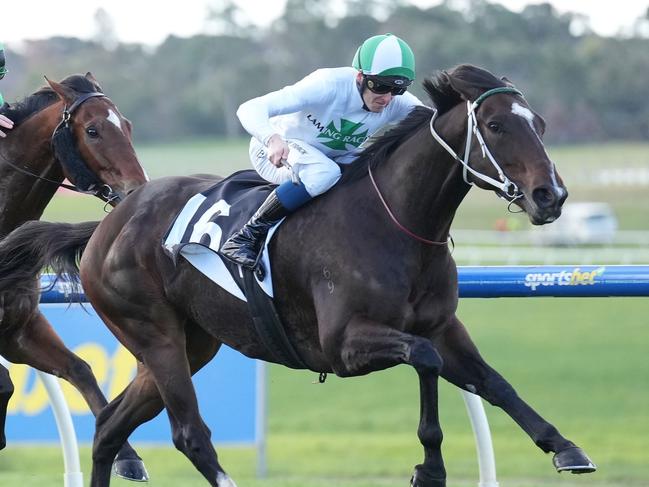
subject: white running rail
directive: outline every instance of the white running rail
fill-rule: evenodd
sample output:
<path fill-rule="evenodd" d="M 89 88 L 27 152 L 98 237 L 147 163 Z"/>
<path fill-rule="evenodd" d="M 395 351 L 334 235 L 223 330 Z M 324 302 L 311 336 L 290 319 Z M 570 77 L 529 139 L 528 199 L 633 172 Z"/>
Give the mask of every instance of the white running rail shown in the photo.
<path fill-rule="evenodd" d="M 496 477 L 496 468 L 492 440 L 488 422 L 481 398 L 474 394 L 461 390 L 473 430 L 475 440 L 478 459 L 479 473 L 479 482 L 478 487 L 499 487 Z"/>

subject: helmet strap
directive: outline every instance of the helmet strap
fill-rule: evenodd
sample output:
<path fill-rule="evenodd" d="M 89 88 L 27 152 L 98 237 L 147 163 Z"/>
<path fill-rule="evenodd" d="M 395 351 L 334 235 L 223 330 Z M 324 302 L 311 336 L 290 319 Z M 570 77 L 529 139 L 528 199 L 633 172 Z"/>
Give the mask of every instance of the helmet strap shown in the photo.
<path fill-rule="evenodd" d="M 363 95 L 367 86 L 367 80 L 365 75 L 361 73 L 361 80 L 360 82 L 356 81 L 356 85 L 359 92 L 359 94 L 363 103 L 363 107 L 362 108 L 366 111 L 370 111 L 365 102 Z"/>

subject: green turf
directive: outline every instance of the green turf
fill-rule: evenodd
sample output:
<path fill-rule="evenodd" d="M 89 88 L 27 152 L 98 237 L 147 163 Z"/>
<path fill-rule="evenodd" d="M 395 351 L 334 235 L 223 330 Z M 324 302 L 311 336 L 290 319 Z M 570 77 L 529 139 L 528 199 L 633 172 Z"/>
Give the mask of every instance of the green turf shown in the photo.
<path fill-rule="evenodd" d="M 556 475 L 551 465 L 551 457 L 542 454 L 515 424 L 498 409 L 486 407 L 492 430 L 501 487 L 649 486 L 649 472 L 649 334 L 645 328 L 649 302 L 642 299 L 545 299 L 464 300 L 459 311 L 485 357 L 514 385 L 522 396 L 566 435 L 585 448 L 601 470 L 589 476 Z M 413 466 L 421 460 L 422 452 L 415 435 L 418 417 L 417 378 L 406 366 L 356 379 L 329 378 L 325 385 L 312 385 L 315 375 L 271 366 L 269 385 L 268 479 L 256 480 L 254 452 L 249 448 L 219 447 L 220 460 L 242 487 L 332 487 L 406 486 Z M 601 146 L 561 147 L 549 149 L 571 193 L 570 200 L 609 201 L 615 209 L 622 229 L 649 230 L 646 209 L 649 205 L 646 187 L 595 187 L 588 183 L 590 173 L 607 167 L 646 167 L 649 144 L 610 144 Z M 246 139 L 231 141 L 199 141 L 138 147 L 138 154 L 151 177 L 204 172 L 223 175 L 248 166 Z M 476 486 L 477 466 L 472 434 L 459 392 L 442 382 L 440 412 L 445 438 L 443 448 L 451 487 Z M 12 446 L 0 454 L 0 485 L 51 486 L 61 485 L 61 454 L 57 448 Z M 188 461 L 172 448 L 153 448 L 139 447 L 152 476 L 151 486 L 190 486 L 206 484 Z M 488 229 L 506 213 L 505 205 L 488 192 L 472 190 L 458 212 L 455 228 Z M 43 218 L 58 221 L 76 221 L 101 218 L 103 204 L 88 197 L 58 196 Z M 83 470 L 89 479 L 90 453 L 86 446 L 82 451 Z M 521 226 L 527 225 L 524 215 L 516 216 Z M 116 479 L 113 485 L 132 485 Z"/>
<path fill-rule="evenodd" d="M 486 406 L 494 441 L 499 480 L 501 487 L 648 486 L 649 472 L 649 336 L 646 329 L 649 303 L 646 299 L 623 298 L 605 299 L 541 299 L 463 300 L 459 313 L 485 358 L 510 381 L 531 405 L 592 456 L 599 467 L 598 473 L 582 476 L 554 473 L 550 456 L 542 454 L 512 420 L 497 408 Z M 324 385 L 314 384 L 315 374 L 271 366 L 269 380 L 268 478 L 255 480 L 255 457 L 251 448 L 219 447 L 220 460 L 241 487 L 330 487 L 406 486 L 413 466 L 421 460 L 422 452 L 415 434 L 418 418 L 417 375 L 406 365 L 360 378 L 342 379 L 331 376 Z M 440 416 L 445 435 L 443 447 L 450 487 L 477 486 L 477 465 L 472 433 L 460 394 L 442 380 L 440 388 Z M 61 485 L 62 459 L 57 448 L 11 446 L 0 454 L 0 485 L 43 486 Z M 138 448 L 152 474 L 152 486 L 176 487 L 206 485 L 187 460 L 172 448 Z M 84 447 L 82 462 L 86 480 L 89 474 L 89 449 Z M 114 480 L 114 485 L 129 485 L 124 481 Z"/>
<path fill-rule="evenodd" d="M 155 178 L 169 175 L 185 175 L 199 173 L 215 174 L 224 176 L 237 170 L 250 168 L 250 162 L 248 154 L 249 139 L 226 139 L 208 140 L 202 139 L 182 141 L 182 142 L 137 146 L 138 156 L 151 178 Z"/>
<path fill-rule="evenodd" d="M 606 201 L 612 205 L 619 221 L 620 230 L 649 230 L 649 220 L 646 216 L 646 210 L 649 206 L 649 192 L 645 186 L 592 186 L 589 179 L 594 172 L 607 168 L 645 167 L 649 165 L 649 143 L 615 144 L 552 147 L 547 150 L 555 162 L 570 192 L 569 201 Z M 236 170 L 251 168 L 248 156 L 248 139 L 218 140 L 198 140 L 173 143 L 137 146 L 137 151 L 140 159 L 152 179 L 168 175 L 184 175 L 198 173 L 226 175 Z M 530 226 L 525 215 L 512 215 L 507 212 L 506 204 L 489 191 L 472 190 L 457 213 L 453 227 L 467 229 L 493 229 L 497 219 L 508 217 L 521 229 Z M 50 204 L 43 218 L 52 221 L 77 221 L 103 218 L 103 203 L 88 197 L 70 196 L 70 192 L 63 192 Z"/>

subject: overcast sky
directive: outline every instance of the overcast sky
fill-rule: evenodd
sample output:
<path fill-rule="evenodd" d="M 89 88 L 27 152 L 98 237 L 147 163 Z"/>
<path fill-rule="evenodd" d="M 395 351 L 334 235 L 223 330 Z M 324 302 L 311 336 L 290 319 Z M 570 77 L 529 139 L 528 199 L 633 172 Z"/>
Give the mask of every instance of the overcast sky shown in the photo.
<path fill-rule="evenodd" d="M 114 22 L 119 41 L 142 43 L 152 45 L 160 43 L 170 34 L 184 37 L 205 31 L 205 20 L 209 5 L 216 5 L 219 0 L 183 0 L 176 2 L 162 2 L 158 0 L 60 0 L 56 1 L 30 0 L 6 0 L 2 10 L 2 23 L 0 29 L 0 39 L 10 46 L 24 39 L 40 39 L 58 35 L 91 38 L 95 30 L 94 15 L 98 8 L 106 10 Z M 593 29 L 601 35 L 614 35 L 624 28 L 632 25 L 633 21 L 644 14 L 649 6 L 649 0 L 549 0 L 561 12 L 571 11 L 585 14 L 590 18 Z M 282 13 L 285 0 L 237 0 L 252 22 L 261 25 L 267 24 Z M 496 0 L 511 9 L 518 11 L 526 4 L 537 3 L 527 0 Z M 430 6 L 440 2 L 435 0 L 409 0 L 420 6 Z"/>

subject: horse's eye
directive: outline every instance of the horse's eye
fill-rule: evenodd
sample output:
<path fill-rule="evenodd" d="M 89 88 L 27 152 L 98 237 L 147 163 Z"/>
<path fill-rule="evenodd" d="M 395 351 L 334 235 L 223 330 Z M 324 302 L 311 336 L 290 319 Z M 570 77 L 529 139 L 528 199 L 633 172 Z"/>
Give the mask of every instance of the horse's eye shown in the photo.
<path fill-rule="evenodd" d="M 496 122 L 490 122 L 488 123 L 488 127 L 492 132 L 497 133 L 501 133 L 502 131 L 502 125 Z"/>
<path fill-rule="evenodd" d="M 92 138 L 96 138 L 100 135 L 99 134 L 97 130 L 94 126 L 90 126 L 86 128 L 86 132 L 88 136 L 89 136 Z"/>

